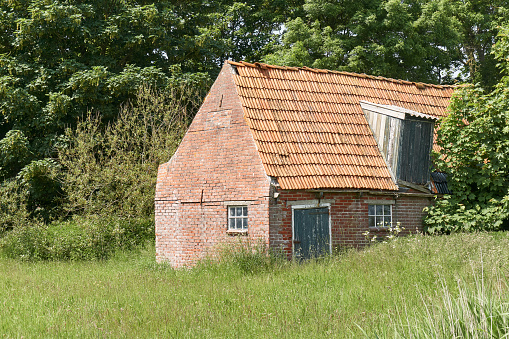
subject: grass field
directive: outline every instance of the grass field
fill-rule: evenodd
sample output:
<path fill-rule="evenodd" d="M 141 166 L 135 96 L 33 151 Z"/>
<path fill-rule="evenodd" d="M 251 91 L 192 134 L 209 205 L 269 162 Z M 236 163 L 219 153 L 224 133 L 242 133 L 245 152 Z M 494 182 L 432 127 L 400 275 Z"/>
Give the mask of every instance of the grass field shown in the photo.
<path fill-rule="evenodd" d="M 494 308 L 500 308 L 509 300 L 506 283 L 509 276 L 509 233 L 482 233 L 435 237 L 418 236 L 386 244 L 379 244 L 362 251 L 350 251 L 337 256 L 301 264 L 280 261 L 266 266 L 249 265 L 250 258 L 227 260 L 220 264 L 208 263 L 194 269 L 176 271 L 154 262 L 154 249 L 150 246 L 139 253 L 121 254 L 108 261 L 82 262 L 41 262 L 29 263 L 0 257 L 0 337 L 10 338 L 57 337 L 137 337 L 141 338 L 192 337 L 205 338 L 344 337 L 375 336 L 394 337 L 394 328 L 403 333 L 407 325 L 433 318 L 426 310 L 435 310 L 446 301 L 483 287 L 482 294 L 495 301 Z M 405 337 L 412 337 L 410 330 Z"/>

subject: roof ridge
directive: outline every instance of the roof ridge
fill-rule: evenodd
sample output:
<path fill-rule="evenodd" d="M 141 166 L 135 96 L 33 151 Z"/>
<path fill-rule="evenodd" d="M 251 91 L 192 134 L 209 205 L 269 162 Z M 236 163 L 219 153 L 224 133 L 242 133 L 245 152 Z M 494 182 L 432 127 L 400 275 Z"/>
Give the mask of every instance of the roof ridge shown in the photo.
<path fill-rule="evenodd" d="M 275 65 L 271 65 L 263 63 L 258 62 L 250 63 L 243 61 L 238 62 L 227 60 L 227 62 L 231 65 L 242 67 L 248 67 L 266 69 L 276 69 L 294 71 L 307 71 L 315 73 L 321 73 L 338 74 L 342 75 L 355 77 L 360 78 L 366 78 L 376 80 L 386 81 L 396 83 L 416 86 L 419 89 L 423 89 L 427 87 L 442 89 L 445 88 L 455 88 L 462 87 L 465 86 L 460 84 L 456 85 L 446 85 L 432 84 L 420 82 L 415 82 L 406 80 L 390 78 L 387 77 L 370 75 L 363 73 L 359 73 L 343 71 L 332 70 L 312 68 L 306 66 L 300 67 L 283 66 Z"/>

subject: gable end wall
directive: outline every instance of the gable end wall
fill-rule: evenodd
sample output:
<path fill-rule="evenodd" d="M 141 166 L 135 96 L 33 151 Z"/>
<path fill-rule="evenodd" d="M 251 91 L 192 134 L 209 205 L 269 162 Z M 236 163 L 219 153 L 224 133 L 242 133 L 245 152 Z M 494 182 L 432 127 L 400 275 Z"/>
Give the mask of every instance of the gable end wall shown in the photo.
<path fill-rule="evenodd" d="M 268 213 L 270 182 L 266 175 L 253 138 L 244 118 L 242 107 L 232 77 L 232 66 L 225 64 L 172 159 L 159 167 L 156 190 L 155 207 L 156 241 L 156 257 L 159 262 L 168 261 L 174 267 L 191 265 L 209 254 L 220 244 L 236 239 L 227 233 L 227 205 L 248 204 L 248 239 L 259 239 L 268 245 Z"/>

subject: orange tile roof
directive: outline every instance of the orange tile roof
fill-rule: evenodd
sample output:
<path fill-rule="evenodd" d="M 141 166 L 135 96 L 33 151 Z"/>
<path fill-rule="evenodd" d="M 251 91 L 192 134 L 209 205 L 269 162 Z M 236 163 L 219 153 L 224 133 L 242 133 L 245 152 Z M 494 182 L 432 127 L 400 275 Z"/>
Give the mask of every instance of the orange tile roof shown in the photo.
<path fill-rule="evenodd" d="M 238 70 L 234 78 L 244 111 L 245 118 L 251 130 L 267 174 L 277 178 L 282 189 L 351 189 L 398 190 L 381 154 L 359 103 L 363 100 L 379 104 L 396 106 L 437 117 L 444 117 L 455 86 L 432 85 L 345 72 L 315 69 L 275 66 L 258 63 L 228 62 Z"/>

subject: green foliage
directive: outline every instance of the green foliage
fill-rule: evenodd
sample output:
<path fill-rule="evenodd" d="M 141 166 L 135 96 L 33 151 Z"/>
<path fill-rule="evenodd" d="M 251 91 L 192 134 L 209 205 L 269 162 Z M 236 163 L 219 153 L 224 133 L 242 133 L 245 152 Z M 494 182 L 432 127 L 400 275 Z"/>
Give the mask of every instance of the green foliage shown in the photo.
<path fill-rule="evenodd" d="M 253 62 L 260 61 L 264 55 L 270 52 L 273 44 L 277 43 L 278 35 L 273 32 L 280 30 L 282 24 L 290 18 L 295 18 L 302 10 L 303 0 L 278 0 L 274 1 L 254 0 L 246 1 L 216 0 L 214 1 L 202 1 L 198 11 L 203 13 L 203 23 L 199 26 L 200 34 L 198 38 L 201 42 L 206 61 L 217 63 L 211 73 L 215 74 L 225 60 L 244 60 Z M 215 66 L 212 64 L 207 67 Z"/>
<path fill-rule="evenodd" d="M 49 225 L 35 222 L 15 228 L 0 239 L 0 249 L 9 257 L 28 261 L 47 260 L 80 260 L 107 259 L 117 251 L 133 250 L 154 237 L 154 227 L 152 219 L 124 219 L 112 217 L 108 218 L 93 218 L 89 216 L 85 218 L 78 218 L 64 222 L 56 222 Z"/>
<path fill-rule="evenodd" d="M 439 82 L 444 81 L 443 73 L 451 70 L 459 59 L 460 53 L 457 41 L 460 40 L 459 24 L 450 1 L 401 1 L 393 0 L 361 1 L 352 2 L 348 1 L 308 0 L 304 6 L 306 17 L 295 19 L 286 23 L 287 30 L 282 39 L 282 44 L 277 48 L 275 53 L 265 57 L 266 62 L 271 63 L 353 71 L 404 79 L 410 79 L 414 81 Z"/>
<path fill-rule="evenodd" d="M 357 1 L 307 0 L 303 7 L 305 15 L 288 21 L 285 25 L 286 31 L 283 35 L 280 44 L 275 46 L 275 52 L 264 57 L 266 62 L 283 65 L 304 66 L 350 71 L 432 83 L 450 83 L 455 81 L 458 76 L 478 82 L 489 89 L 499 78 L 490 51 L 498 30 L 497 25 L 507 16 L 508 0 L 483 1 L 475 0 L 415 0 L 403 1 L 395 0 Z"/>
<path fill-rule="evenodd" d="M 29 224 L 31 220 L 30 212 L 28 207 L 29 191 L 20 186 L 18 180 L 5 180 L 0 185 L 0 238 L 4 232 L 11 229 Z"/>
<path fill-rule="evenodd" d="M 46 225 L 53 220 L 65 219 L 72 215 L 84 215 L 94 220 L 95 216 L 124 218 L 126 223 L 136 223 L 137 218 L 150 218 L 153 214 L 153 200 L 158 164 L 168 161 L 175 150 L 202 98 L 202 77 L 194 76 L 183 82 L 180 76 L 168 77 L 166 89 L 160 90 L 148 84 L 142 85 L 143 73 L 153 68 L 142 69 L 129 67 L 130 75 L 114 77 L 117 88 L 128 87 L 140 81 L 135 98 L 122 106 L 116 119 L 105 126 L 103 116 L 91 112 L 75 126 L 68 127 L 64 135 L 54 139 L 58 157 L 31 160 L 28 140 L 21 131 L 11 130 L 0 143 L 0 160 L 12 170 L 8 175 L 17 173 L 16 177 L 5 181 L 0 187 L 0 234 L 6 231 L 4 247 L 11 257 L 21 256 L 31 259 L 87 259 L 110 255 L 116 245 L 125 250 L 131 248 L 109 233 L 102 235 L 98 230 L 103 226 L 98 222 L 90 224 L 85 218 L 66 223 Z M 179 67 L 172 67 L 174 74 L 181 74 Z M 95 69 L 98 75 L 105 70 Z M 14 163 L 21 159 L 26 163 Z M 113 224 L 107 220 L 106 226 Z"/>
<path fill-rule="evenodd" d="M 20 141 L 12 145 L 16 150 L 8 160 L 0 145 L 0 164 L 6 177 L 15 176 L 19 170 L 31 160 L 27 155 L 38 160 L 55 156 L 55 148 L 66 126 L 75 126 L 77 120 L 91 110 L 101 113 L 102 120 L 110 121 L 115 119 L 121 104 L 134 97 L 141 85 L 145 83 L 160 90 L 175 84 L 177 79 L 207 89 L 207 75 L 198 72 L 200 61 L 189 58 L 197 47 L 193 37 L 198 33 L 194 25 L 194 18 L 186 13 L 187 4 L 176 5 L 168 1 L 155 2 L 110 1 L 98 0 L 82 2 L 23 0 L 12 1 L 2 0 L 0 4 L 0 127 L 0 140 L 12 144 L 16 136 Z"/>
<path fill-rule="evenodd" d="M 190 119 L 201 102 L 201 96 L 198 88 L 183 85 L 161 91 L 145 86 L 140 89 L 135 100 L 123 106 L 116 121 L 112 122 L 104 130 L 99 116 L 91 114 L 79 122 L 76 129 L 69 128 L 66 132 L 67 144 L 58 150 L 59 160 L 64 170 L 62 174 L 62 186 L 66 199 L 65 208 L 68 213 L 77 213 L 130 216 L 128 217 L 148 216 L 153 213 L 153 201 L 158 165 L 168 160 L 176 149 L 187 128 Z"/>
<path fill-rule="evenodd" d="M 461 39 L 459 42 L 462 53 L 461 68 L 463 74 L 471 83 L 480 84 L 482 88 L 491 91 L 496 84 L 500 81 L 501 75 L 496 66 L 497 62 L 492 51 L 492 47 L 499 31 L 499 25 L 503 25 L 509 15 L 509 0 L 492 0 L 488 1 L 480 0 L 455 0 L 450 2 L 455 10 L 455 15 L 461 23 Z"/>
<path fill-rule="evenodd" d="M 499 229 L 506 227 L 509 216 L 509 72 L 492 91 L 486 94 L 480 86 L 469 86 L 457 91 L 451 103 L 449 116 L 441 121 L 438 133 L 438 141 L 441 148 L 441 155 L 437 157 L 437 164 L 440 169 L 448 173 L 448 184 L 453 193 L 429 209 L 429 215 L 426 220 L 429 232 L 447 232 L 464 230 Z M 509 49 L 509 28 L 502 29 L 497 43 L 494 48 L 502 69 L 507 72 Z"/>
<path fill-rule="evenodd" d="M 60 214 L 61 208 L 62 193 L 60 179 L 60 171 L 61 167 L 59 163 L 52 159 L 44 159 L 42 160 L 35 160 L 23 167 L 16 178 L 19 182 L 20 188 L 28 192 L 27 206 L 33 217 L 48 220 L 52 217 Z"/>
<path fill-rule="evenodd" d="M 21 130 L 9 130 L 4 138 L 0 140 L 0 179 L 7 177 L 11 177 L 17 173 L 26 163 L 30 157 L 29 144 L 28 140 Z"/>

